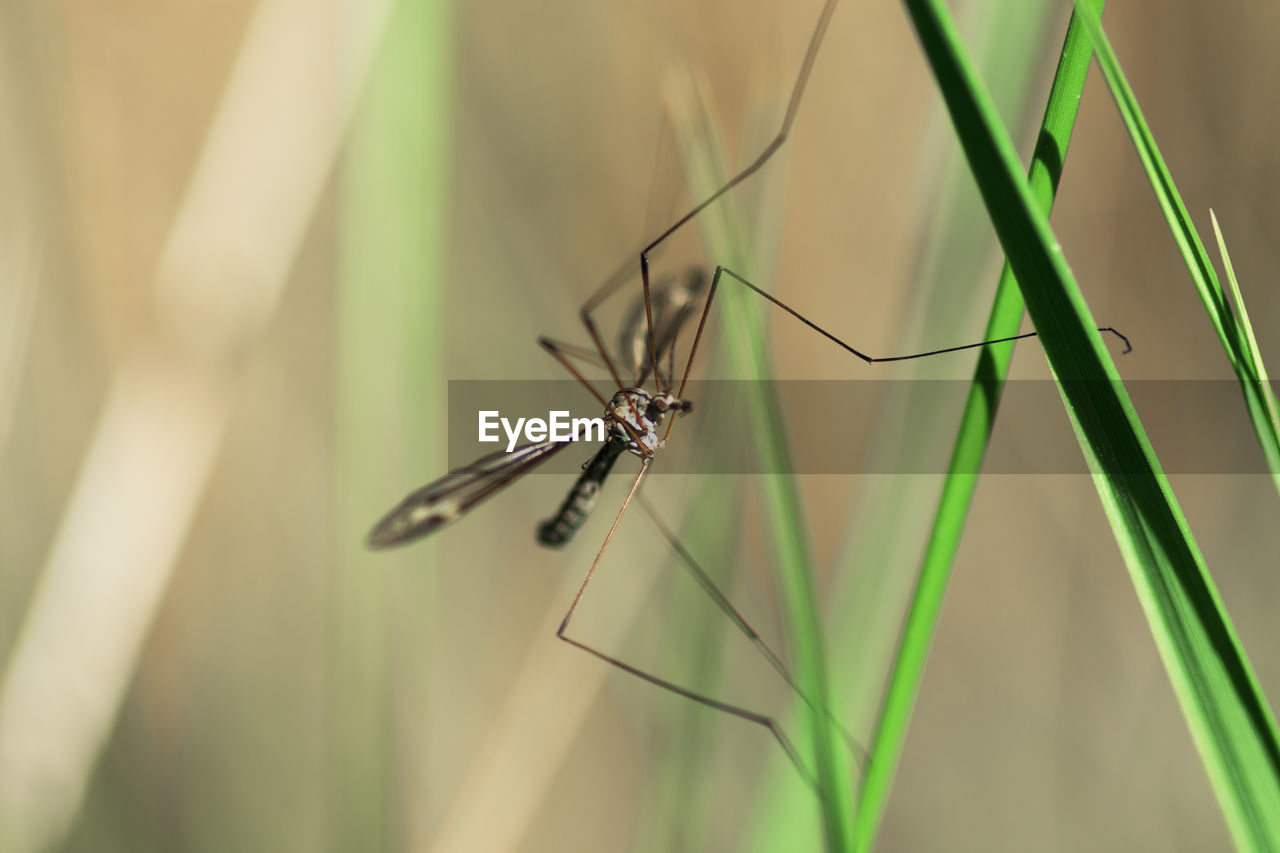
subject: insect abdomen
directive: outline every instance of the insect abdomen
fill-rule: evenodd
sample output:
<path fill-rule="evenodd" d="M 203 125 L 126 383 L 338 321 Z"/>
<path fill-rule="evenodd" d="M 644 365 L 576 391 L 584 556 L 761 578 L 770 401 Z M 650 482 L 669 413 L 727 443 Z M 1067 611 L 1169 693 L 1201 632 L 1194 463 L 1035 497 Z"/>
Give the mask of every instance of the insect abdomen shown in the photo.
<path fill-rule="evenodd" d="M 588 517 L 597 500 L 602 483 L 625 448 L 625 442 L 614 437 L 606 442 L 589 462 L 555 515 L 538 526 L 537 537 L 540 544 L 551 547 L 560 547 L 569 542 Z"/>

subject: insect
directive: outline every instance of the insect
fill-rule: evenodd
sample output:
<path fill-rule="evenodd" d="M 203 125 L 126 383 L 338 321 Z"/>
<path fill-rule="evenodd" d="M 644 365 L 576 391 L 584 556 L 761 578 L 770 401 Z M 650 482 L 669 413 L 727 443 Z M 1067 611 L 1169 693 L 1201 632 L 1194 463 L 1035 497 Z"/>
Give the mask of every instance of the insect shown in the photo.
<path fill-rule="evenodd" d="M 668 355 L 670 377 L 678 334 L 694 310 L 696 298 L 706 289 L 702 271 L 693 269 L 682 279 L 668 279 L 652 287 L 651 297 L 633 304 L 619 336 L 619 353 L 611 357 L 601 348 L 600 355 L 543 337 L 540 342 L 594 393 L 596 389 L 566 360 L 569 354 L 582 360 L 605 363 L 616 376 L 615 361 L 630 369 L 635 380 L 617 390 L 610 402 L 595 394 L 604 409 L 608 435 L 591 459 L 558 512 L 539 527 L 537 537 L 540 544 L 555 547 L 567 544 L 585 521 L 595 503 L 599 488 L 620 456 L 628 451 L 648 462 L 665 443 L 665 436 L 658 435 L 668 415 L 690 411 L 693 405 L 668 391 L 669 382 L 654 368 L 655 390 L 651 393 L 644 388 L 651 371 L 644 354 L 651 322 L 656 325 L 655 352 Z M 426 535 L 469 512 L 476 505 L 573 443 L 548 439 L 484 457 L 408 495 L 379 522 L 367 537 L 371 548 L 383 548 L 403 544 Z"/>
<path fill-rule="evenodd" d="M 556 633 L 560 639 L 654 685 L 768 728 L 802 776 L 812 784 L 812 777 L 781 727 L 771 718 L 696 692 L 641 670 L 568 635 L 569 627 L 625 512 L 637 498 L 657 456 L 666 445 L 678 416 L 690 414 L 695 402 L 683 397 L 720 283 L 744 287 L 789 314 L 848 353 L 868 363 L 909 360 L 1033 337 L 1033 333 L 903 355 L 876 358 L 856 349 L 729 268 L 717 266 L 707 284 L 697 271 L 673 280 L 651 281 L 650 255 L 714 203 L 759 171 L 788 137 L 837 0 L 828 0 L 814 29 L 779 130 L 753 161 L 661 232 L 638 254 L 641 292 L 633 304 L 616 352 L 606 348 L 594 317 L 596 310 L 623 287 L 636 268 L 634 256 L 609 278 L 580 309 L 579 316 L 592 345 L 587 349 L 543 337 L 537 343 L 584 386 L 598 403 L 607 424 L 607 437 L 585 464 L 581 475 L 556 513 L 537 527 L 538 542 L 552 547 L 565 544 L 579 532 L 595 506 L 601 485 L 623 455 L 637 456 L 641 465 Z M 547 439 L 483 457 L 409 494 L 377 523 L 369 535 L 367 544 L 378 549 L 404 545 L 460 519 L 487 499 L 566 448 L 569 442 Z M 755 644 L 789 684 L 791 679 L 779 657 L 765 646 L 669 530 L 659 528 L 706 592 Z M 613 394 L 605 396 L 585 377 L 577 364 L 585 362 L 605 368 L 613 382 Z M 697 315 L 691 346 L 682 368 L 676 362 L 677 340 Z"/>

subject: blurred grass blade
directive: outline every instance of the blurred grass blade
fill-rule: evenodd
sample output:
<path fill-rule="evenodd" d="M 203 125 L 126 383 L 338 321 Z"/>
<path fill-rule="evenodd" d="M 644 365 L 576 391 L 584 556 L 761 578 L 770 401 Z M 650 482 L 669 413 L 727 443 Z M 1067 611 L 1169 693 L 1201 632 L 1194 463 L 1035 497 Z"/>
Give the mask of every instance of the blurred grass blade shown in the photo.
<path fill-rule="evenodd" d="M 1180 196 L 1116 56 L 1099 22 L 1090 20 L 1087 30 L 1115 102 L 1176 243 L 1222 345 L 1237 375 L 1254 428 L 1278 491 L 1280 487 L 1280 423 L 1276 417 L 1276 404 L 1270 388 L 1261 378 L 1264 373 L 1252 333 L 1243 317 L 1243 303 L 1237 295 L 1236 302 L 1242 313 L 1242 325 L 1235 321 L 1211 261 Z M 1224 264 L 1227 253 L 1223 247 Z M 1076 0 L 1078 9 L 1082 0 Z"/>
<path fill-rule="evenodd" d="M 1247 344 L 1247 354 L 1251 369 L 1257 383 L 1258 390 L 1266 409 L 1266 415 L 1272 441 L 1263 441 L 1263 450 L 1272 474 L 1273 481 L 1280 491 L 1280 448 L 1275 439 L 1280 436 L 1280 415 L 1277 404 L 1245 304 L 1216 215 L 1211 208 L 1210 216 L 1234 302 L 1239 315 L 1239 326 L 1242 330 Z"/>
<path fill-rule="evenodd" d="M 642 815 L 636 849 L 667 849 L 679 843 L 690 849 L 704 849 L 710 842 L 707 833 L 712 791 L 705 783 L 705 769 L 724 726 L 719 714 L 705 714 L 705 707 L 681 702 L 680 721 L 672 732 L 669 752 L 674 758 L 665 764 L 652 815 Z M 721 584 L 734 584 L 745 552 L 740 538 L 747 493 L 721 478 L 700 478 L 688 502 L 678 539 L 692 556 L 715 555 L 704 567 Z M 667 74 L 664 84 L 667 130 L 683 127 L 682 162 L 672 165 L 705 170 L 708 182 L 725 169 L 701 162 L 698 148 L 716 157 L 723 134 L 706 77 L 688 72 Z M 663 606 L 669 623 L 689 626 L 667 664 L 671 672 L 687 671 L 689 684 L 724 686 L 726 653 L 734 640 L 725 618 L 706 618 L 708 601 L 700 595 L 695 607 L 677 595 Z M 758 174 L 759 183 L 749 183 L 739 191 L 734 209 L 741 215 L 746 232 L 756 238 L 735 241 L 750 248 L 750 262 L 756 273 L 776 269 L 785 171 L 771 168 Z M 776 131 L 776 117 L 785 107 L 786 93 L 758 82 L 747 89 L 748 108 L 737 150 L 748 151 L 761 147 Z M 713 347 L 701 350 L 694 372 L 699 377 L 720 376 L 723 348 Z M 704 450 L 711 466 L 742 450 L 738 441 L 714 441 Z M 674 198 L 671 206 L 645 227 L 645 236 L 657 233 L 679 214 Z M 670 183 L 688 184 L 684 172 Z M 814 837 L 822 828 L 814 811 Z M 709 118 L 711 134 L 698 131 Z M 789 782 L 795 783 L 795 772 L 788 762 Z M 656 187 L 669 180 L 661 172 Z M 689 200 L 682 196 L 678 205 L 684 208 Z M 802 796 L 813 798 L 809 789 L 804 787 Z M 776 751 L 771 741 L 762 747 Z"/>
<path fill-rule="evenodd" d="M 725 277 L 717 291 L 714 312 L 719 315 L 729 356 L 741 376 L 756 380 L 757 394 L 752 395 L 752 433 L 763 470 L 780 472 L 759 477 L 769 540 L 788 633 L 786 645 L 792 651 L 795 682 L 812 704 L 799 703 L 802 733 L 793 738 L 814 769 L 821 800 L 824 831 L 829 850 L 849 850 L 853 795 L 851 758 L 841 737 L 816 709 L 832 708 L 813 570 L 814 562 L 803 503 L 792 471 L 791 452 L 779 404 L 770 381 L 772 372 L 761 300 L 743 298 L 742 290 Z M 694 198 L 705 198 L 728 180 L 715 127 L 704 108 L 697 117 L 673 115 Z M 752 275 L 746 232 L 730 205 L 722 201 L 706 211 L 698 220 L 712 259 L 751 279 Z"/>
<path fill-rule="evenodd" d="M 445 418 L 435 402 L 444 398 L 445 289 L 449 199 L 448 148 L 452 124 L 450 40 L 454 33 L 450 0 L 401 0 L 380 10 L 376 4 L 358 6 L 347 23 L 353 31 L 375 28 L 382 31 L 342 163 L 338 277 L 335 317 L 335 440 L 331 698 L 327 716 L 330 774 L 336 780 L 328 813 L 329 844 L 335 849 L 373 849 L 390 846 L 394 827 L 403 825 L 389 779 L 413 789 L 425 787 L 426 770 L 410 759 L 426 750 L 418 740 L 434 730 L 419 714 L 396 710 L 426 704 L 414 686 L 418 678 L 397 674 L 395 603 L 412 600 L 420 608 L 415 620 L 430 625 L 435 573 L 428 569 L 434 542 L 379 557 L 371 571 L 364 536 L 388 497 L 402 488 L 404 470 L 432 470 L 444 464 L 433 443 L 422 439 L 442 432 Z M 414 564 L 415 572 L 389 571 L 395 565 Z M 416 633 L 418 655 L 432 652 Z M 388 725 L 388 720 L 410 720 L 411 726 Z"/>
<path fill-rule="evenodd" d="M 1065 405 L 1166 668 L 1237 845 L 1243 849 L 1280 848 L 1280 744 L 1274 720 L 1204 565 L 1203 560 L 1049 225 L 1021 177 L 1015 150 L 974 72 L 944 4 L 935 0 L 904 0 L 1043 345 Z M 1088 7 L 1078 20 L 1089 23 Z"/>
<path fill-rule="evenodd" d="M 1013 347 L 985 348 L 980 355 L 964 410 L 935 519 L 870 748 L 870 756 L 855 815 L 856 835 L 868 848 L 883 815 L 952 568 L 990 438 L 1000 398 L 1013 354 Z M 1038 209 L 1046 215 L 1052 207 L 1087 74 L 1091 52 L 1090 44 L 1074 14 L 1069 24 L 1041 125 L 1027 182 Z M 1019 332 L 1024 306 L 1011 266 L 1005 262 L 983 339 L 1010 337 Z"/>

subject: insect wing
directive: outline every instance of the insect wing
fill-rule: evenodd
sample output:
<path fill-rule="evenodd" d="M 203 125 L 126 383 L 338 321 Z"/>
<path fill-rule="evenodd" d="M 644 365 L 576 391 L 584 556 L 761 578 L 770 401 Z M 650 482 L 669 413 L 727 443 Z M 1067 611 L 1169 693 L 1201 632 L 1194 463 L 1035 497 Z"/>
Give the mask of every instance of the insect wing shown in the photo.
<path fill-rule="evenodd" d="M 572 442 L 547 440 L 523 445 L 509 452 L 499 452 L 483 457 L 470 465 L 457 469 L 410 494 L 382 518 L 369 534 L 367 541 L 369 548 L 380 549 L 401 545 L 426 535 L 461 517 L 478 504 Z"/>

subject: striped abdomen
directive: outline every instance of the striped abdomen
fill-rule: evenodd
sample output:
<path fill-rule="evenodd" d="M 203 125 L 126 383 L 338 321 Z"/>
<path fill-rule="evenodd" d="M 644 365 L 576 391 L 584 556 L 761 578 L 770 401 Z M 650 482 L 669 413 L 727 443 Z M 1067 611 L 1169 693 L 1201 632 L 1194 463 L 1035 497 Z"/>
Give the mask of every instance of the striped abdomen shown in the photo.
<path fill-rule="evenodd" d="M 537 540 L 545 546 L 558 547 L 568 543 L 585 521 L 596 503 L 601 486 L 617 459 L 625 449 L 625 442 L 616 438 L 610 438 L 589 462 L 560 507 L 555 516 L 540 524 L 537 533 Z"/>

